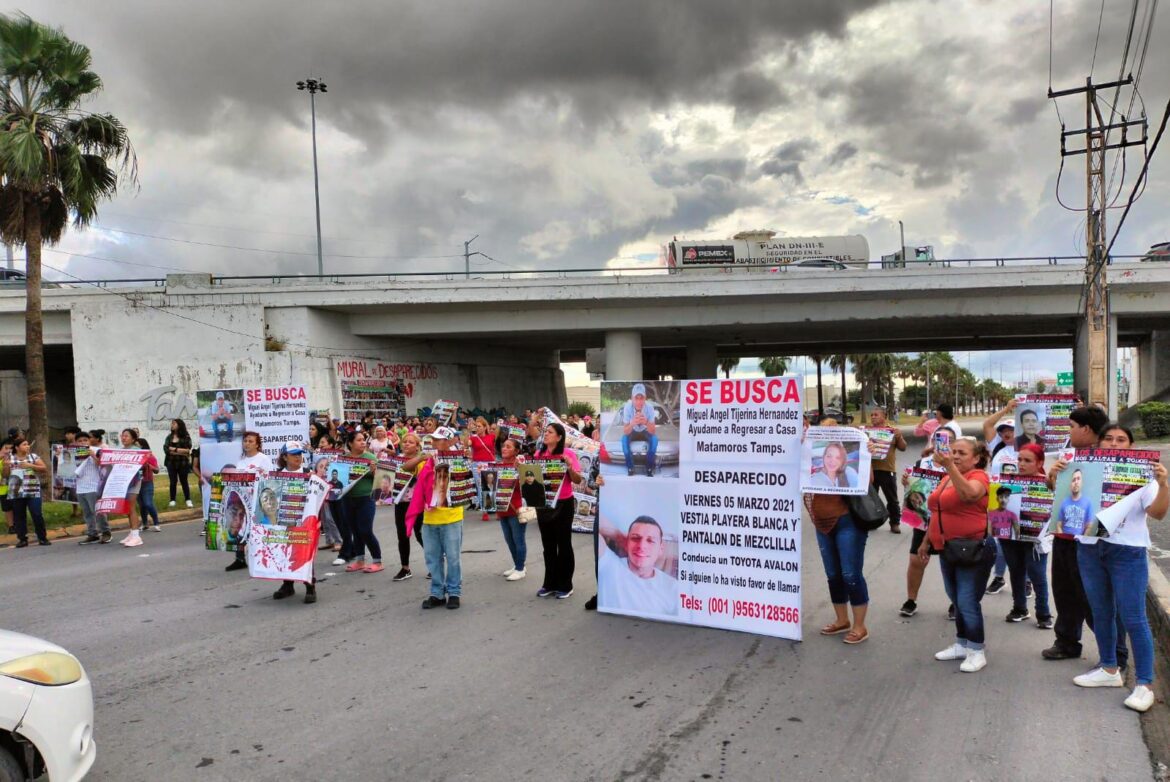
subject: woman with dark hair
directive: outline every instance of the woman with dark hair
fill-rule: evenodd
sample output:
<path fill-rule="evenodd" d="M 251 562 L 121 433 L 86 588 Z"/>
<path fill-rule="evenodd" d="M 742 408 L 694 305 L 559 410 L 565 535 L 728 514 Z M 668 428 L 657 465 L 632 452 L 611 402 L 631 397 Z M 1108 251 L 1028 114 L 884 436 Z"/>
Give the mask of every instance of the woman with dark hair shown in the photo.
<path fill-rule="evenodd" d="M 955 607 L 956 639 L 954 644 L 935 654 L 935 659 L 942 661 L 962 660 L 961 672 L 977 672 L 986 666 L 984 627 L 981 603 L 996 556 L 995 540 L 988 535 L 987 509 L 989 476 L 984 470 L 989 460 L 987 447 L 971 436 L 954 439 L 949 453 L 933 452 L 933 462 L 947 472 L 928 499 L 930 517 L 926 540 L 921 544 L 920 555 L 925 558 L 932 547 L 942 553 L 939 562 L 946 593 Z M 978 541 L 973 562 L 958 561 L 947 549 L 946 543 L 957 540 Z"/>
<path fill-rule="evenodd" d="M 401 440 L 402 452 L 407 461 L 402 464 L 401 469 L 413 473 L 414 477 L 394 506 L 396 531 L 400 561 L 400 569 L 393 578 L 394 581 L 403 581 L 412 577 L 410 565 L 410 536 L 407 532 L 406 520 L 418 475 L 426 459 L 421 450 L 421 440 L 417 434 L 409 431 Z M 415 524 L 413 531 L 418 545 L 422 547 L 422 524 Z"/>
<path fill-rule="evenodd" d="M 11 440 L 13 448 L 10 456 L 3 463 L 3 476 L 9 487 L 8 497 L 13 509 L 15 531 L 18 539 L 16 549 L 28 546 L 27 525 L 27 515 L 31 515 L 39 545 L 46 546 L 51 544 L 47 537 L 42 508 L 41 475 L 48 476 L 49 468 L 42 459 L 31 451 L 31 441 L 18 434 Z"/>
<path fill-rule="evenodd" d="M 164 441 L 164 465 L 167 471 L 169 480 L 169 507 L 175 507 L 177 484 L 181 484 L 187 508 L 193 508 L 188 478 L 192 467 L 191 459 L 192 441 L 185 423 L 182 419 L 176 418 L 170 422 L 170 431 Z"/>
<path fill-rule="evenodd" d="M 1148 711 L 1156 700 L 1152 688 L 1155 658 L 1152 634 L 1146 610 L 1147 600 L 1150 538 L 1149 521 L 1162 521 L 1170 510 L 1170 486 L 1165 466 L 1155 462 L 1152 482 L 1096 515 L 1101 530 L 1097 536 L 1078 535 L 1077 555 L 1080 574 L 1093 617 L 1093 628 L 1100 656 L 1099 666 L 1073 680 L 1080 687 L 1122 687 L 1123 681 L 1116 649 L 1124 644 L 1123 634 L 1128 634 L 1132 646 L 1136 687 L 1123 705 L 1140 712 Z M 1112 422 L 1103 428 L 1099 445 L 1103 448 L 1126 450 L 1133 449 L 1133 433 L 1125 427 Z M 1123 624 L 1123 633 L 1117 628 Z"/>
<path fill-rule="evenodd" d="M 540 460 L 562 460 L 566 462 L 566 477 L 560 488 L 554 507 L 538 511 L 538 524 L 541 536 L 545 567 L 544 582 L 537 594 L 540 598 L 554 596 L 558 599 L 566 599 L 573 594 L 573 577 L 575 566 L 571 526 L 575 508 L 572 485 L 582 480 L 580 463 L 574 451 L 565 449 L 565 428 L 559 423 L 553 422 L 544 429 L 542 448 L 535 453 L 534 458 Z"/>
<path fill-rule="evenodd" d="M 346 572 L 378 573 L 383 570 L 380 545 L 373 529 L 376 508 L 372 497 L 375 471 L 373 465 L 376 460 L 375 454 L 368 450 L 366 433 L 355 431 L 348 441 L 348 456 L 371 461 L 370 471 L 353 485 L 341 499 L 343 514 L 353 534 L 353 544 Z M 371 558 L 368 564 L 365 558 L 367 547 Z"/>
<path fill-rule="evenodd" d="M 309 423 L 309 448 L 314 451 L 318 449 L 321 438 L 327 434 L 326 430 L 315 420 Z"/>
<path fill-rule="evenodd" d="M 139 497 L 143 485 L 142 476 L 144 470 L 140 470 L 135 478 L 131 483 L 127 494 L 129 530 L 127 536 L 120 541 L 122 545 L 129 547 L 135 547 L 143 545 L 140 533 L 141 515 Z M 126 428 L 121 431 L 119 436 L 120 444 L 123 449 L 139 449 L 138 443 L 139 437 L 138 430 L 131 428 Z"/>
<path fill-rule="evenodd" d="M 154 500 L 155 490 L 154 479 L 159 467 L 157 459 L 153 453 L 148 453 L 147 460 L 143 466 L 142 475 L 142 484 L 138 496 L 139 515 L 141 522 L 140 530 L 145 530 L 149 527 L 156 532 L 161 532 L 158 513 Z M 147 451 L 151 450 L 148 441 L 143 438 L 139 438 L 136 443 L 137 448 Z M 147 523 L 152 520 L 152 524 Z"/>
<path fill-rule="evenodd" d="M 521 489 L 517 482 L 509 498 L 505 509 L 498 512 L 498 517 L 506 544 L 512 559 L 512 566 L 501 574 L 509 581 L 517 581 L 526 577 L 526 560 L 527 552 L 526 535 L 527 525 L 520 523 L 518 516 L 522 501 Z M 506 466 L 515 466 L 524 459 L 520 454 L 520 445 L 516 440 L 506 439 L 501 450 L 501 463 Z"/>

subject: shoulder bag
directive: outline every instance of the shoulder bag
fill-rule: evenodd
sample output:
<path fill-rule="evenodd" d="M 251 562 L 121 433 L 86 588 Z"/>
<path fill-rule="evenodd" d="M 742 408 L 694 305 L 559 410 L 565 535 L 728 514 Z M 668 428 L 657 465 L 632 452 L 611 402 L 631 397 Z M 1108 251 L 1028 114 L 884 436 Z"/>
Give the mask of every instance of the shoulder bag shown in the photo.
<path fill-rule="evenodd" d="M 854 523 L 858 528 L 868 531 L 878 530 L 889 520 L 888 510 L 878 490 L 877 486 L 871 483 L 866 495 L 850 495 L 845 498 L 850 515 Z"/>
<path fill-rule="evenodd" d="M 977 539 L 958 538 L 949 540 L 945 540 L 945 532 L 942 525 L 941 492 L 940 501 L 937 513 L 940 535 L 943 539 L 942 557 L 949 563 L 958 567 L 974 567 L 984 563 L 991 550 L 984 547 L 987 539 L 986 531 L 983 538 Z M 939 487 L 940 492 L 948 479 L 947 477 Z"/>

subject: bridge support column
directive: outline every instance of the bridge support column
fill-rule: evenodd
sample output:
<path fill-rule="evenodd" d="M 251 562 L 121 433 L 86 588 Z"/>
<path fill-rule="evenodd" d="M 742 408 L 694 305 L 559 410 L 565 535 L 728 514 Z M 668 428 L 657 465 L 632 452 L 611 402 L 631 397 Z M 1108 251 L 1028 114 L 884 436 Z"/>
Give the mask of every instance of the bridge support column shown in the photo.
<path fill-rule="evenodd" d="M 1152 331 L 1138 347 L 1138 401 L 1145 401 L 1170 388 L 1170 330 Z"/>
<path fill-rule="evenodd" d="M 707 379 L 717 377 L 718 372 L 716 343 L 712 341 L 701 341 L 690 343 L 686 347 L 687 379 Z"/>
<path fill-rule="evenodd" d="M 627 381 L 643 379 L 642 350 L 642 342 L 640 332 L 634 331 L 611 331 L 606 333 L 606 379 Z"/>

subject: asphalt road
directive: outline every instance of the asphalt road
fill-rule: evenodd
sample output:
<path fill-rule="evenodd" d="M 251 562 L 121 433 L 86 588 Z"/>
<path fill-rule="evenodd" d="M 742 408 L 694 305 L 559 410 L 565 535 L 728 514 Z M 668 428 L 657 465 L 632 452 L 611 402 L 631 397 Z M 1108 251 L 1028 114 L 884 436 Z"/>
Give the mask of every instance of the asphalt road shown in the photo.
<path fill-rule="evenodd" d="M 467 524 L 464 547 L 465 603 L 460 611 L 419 610 L 428 583 L 417 555 L 415 579 L 393 584 L 391 567 L 379 575 L 344 574 L 318 560 L 325 578 L 317 605 L 271 600 L 274 585 L 222 570 L 232 556 L 202 550 L 195 523 L 172 524 L 137 548 L 71 545 L 0 551 L 0 626 L 59 642 L 79 656 L 95 683 L 98 755 L 91 780 L 305 780 L 355 778 L 378 780 L 767 780 L 786 779 L 965 780 L 1150 779 L 1153 775 L 1138 716 L 1121 705 L 1128 691 L 1076 689 L 1070 679 L 1096 661 L 1090 635 L 1084 661 L 1046 662 L 1038 654 L 1053 638 L 1032 623 L 1007 625 L 1008 594 L 986 597 L 989 666 L 973 676 L 931 658 L 954 637 L 936 568 L 931 566 L 915 618 L 899 618 L 909 534 L 872 533 L 865 562 L 871 592 L 870 641 L 855 648 L 815 633 L 832 615 L 811 527 L 805 526 L 804 643 L 599 615 L 581 609 L 594 590 L 588 537 L 578 536 L 578 593 L 565 602 L 535 598 L 542 567 L 537 530 L 529 532 L 530 578 L 510 584 L 496 574 L 509 564 L 498 525 L 474 520 Z M 391 562 L 395 559 L 393 519 L 380 511 L 376 527 Z"/>

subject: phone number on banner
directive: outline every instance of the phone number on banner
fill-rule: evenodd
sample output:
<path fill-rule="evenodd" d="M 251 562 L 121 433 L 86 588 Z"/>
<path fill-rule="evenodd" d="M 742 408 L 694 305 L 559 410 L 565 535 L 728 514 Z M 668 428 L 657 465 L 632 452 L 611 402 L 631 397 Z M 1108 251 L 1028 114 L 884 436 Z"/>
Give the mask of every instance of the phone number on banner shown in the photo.
<path fill-rule="evenodd" d="M 743 617 L 774 622 L 797 624 L 800 620 L 798 607 L 782 606 L 746 600 L 731 600 L 719 597 L 709 597 L 706 602 L 706 610 L 712 614 L 729 614 L 733 617 Z M 694 610 L 704 610 L 701 601 L 683 595 L 684 607 Z"/>

